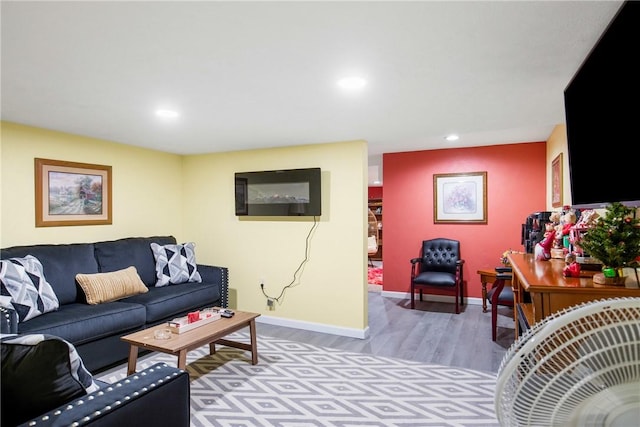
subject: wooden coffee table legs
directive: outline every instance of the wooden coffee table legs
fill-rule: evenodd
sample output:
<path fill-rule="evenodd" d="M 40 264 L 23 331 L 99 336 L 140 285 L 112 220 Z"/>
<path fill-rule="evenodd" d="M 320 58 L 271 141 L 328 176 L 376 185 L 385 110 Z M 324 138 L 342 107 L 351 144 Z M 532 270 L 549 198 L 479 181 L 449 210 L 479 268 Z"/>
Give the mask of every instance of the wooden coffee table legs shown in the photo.
<path fill-rule="evenodd" d="M 225 339 L 219 339 L 211 343 L 210 344 L 210 354 L 215 354 L 215 343 L 228 346 L 252 352 L 252 364 L 255 365 L 258 363 L 258 358 L 256 337 L 256 333 L 255 320 L 252 319 L 249 324 L 250 334 L 250 344 L 242 343 Z"/>
<path fill-rule="evenodd" d="M 127 376 L 132 374 L 136 372 L 137 359 L 138 355 L 138 346 L 136 345 L 130 344 L 130 348 L 129 353 L 127 371 Z M 179 351 L 174 353 L 167 351 L 162 351 L 157 349 L 155 350 L 169 354 L 175 354 L 178 356 L 177 363 L 177 368 L 184 370 L 186 366 L 186 362 L 187 350 L 185 349 Z"/>
<path fill-rule="evenodd" d="M 136 363 L 137 365 L 138 350 L 138 346 L 136 345 L 130 344 L 129 354 L 128 359 L 127 376 L 131 375 L 131 374 L 135 373 Z"/>
<path fill-rule="evenodd" d="M 152 340 L 153 334 L 142 331 L 143 337 L 138 339 L 125 339 L 130 345 L 127 370 L 127 375 L 135 374 L 139 347 L 147 349 L 177 356 L 177 367 L 184 370 L 186 366 L 187 353 L 209 342 L 210 354 L 215 354 L 216 350 L 215 343 L 240 349 L 251 352 L 252 356 L 251 360 L 253 365 L 258 364 L 258 358 L 255 319 L 258 315 L 253 315 L 249 318 L 241 318 L 245 313 L 237 314 L 236 322 L 223 329 L 215 331 L 210 335 L 198 338 L 199 328 L 187 332 L 183 335 L 178 335 L 173 342 L 157 342 Z M 250 336 L 250 344 L 243 343 L 226 339 L 222 337 L 243 328 L 249 326 Z M 221 323 L 217 326 L 223 326 L 225 323 Z M 218 322 L 224 322 L 223 319 Z M 206 325 L 200 328 L 206 328 Z"/>

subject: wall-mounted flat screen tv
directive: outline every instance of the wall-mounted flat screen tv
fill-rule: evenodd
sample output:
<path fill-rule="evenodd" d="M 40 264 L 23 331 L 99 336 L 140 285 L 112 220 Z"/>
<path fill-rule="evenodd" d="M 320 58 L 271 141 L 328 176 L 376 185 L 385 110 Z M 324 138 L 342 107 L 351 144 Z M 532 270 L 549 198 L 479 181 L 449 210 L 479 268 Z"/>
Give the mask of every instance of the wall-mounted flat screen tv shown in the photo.
<path fill-rule="evenodd" d="M 637 65 L 640 49 L 640 1 L 626 1 L 620 8 L 565 89 L 564 94 L 567 136 L 568 160 L 572 207 L 579 208 L 604 208 L 612 202 L 620 202 L 628 206 L 640 206 L 640 157 L 636 154 L 640 133 L 640 70 Z"/>
<path fill-rule="evenodd" d="M 235 173 L 235 212 L 237 216 L 321 216 L 321 168 L 305 168 L 301 169 L 275 170 L 265 171 L 241 172 Z"/>

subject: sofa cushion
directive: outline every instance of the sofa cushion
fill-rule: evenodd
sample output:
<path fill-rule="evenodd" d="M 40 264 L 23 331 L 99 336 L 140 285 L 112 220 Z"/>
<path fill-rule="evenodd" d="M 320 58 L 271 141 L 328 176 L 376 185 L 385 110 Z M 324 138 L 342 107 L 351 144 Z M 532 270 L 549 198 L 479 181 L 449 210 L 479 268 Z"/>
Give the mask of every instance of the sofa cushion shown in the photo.
<path fill-rule="evenodd" d="M 137 295 L 121 300 L 123 302 L 135 303 L 143 305 L 146 309 L 146 324 L 153 324 L 172 319 L 185 314 L 190 311 L 221 304 L 220 286 L 209 283 L 192 283 L 188 285 L 176 286 L 168 286 L 156 288 L 150 288 L 148 293 Z"/>
<path fill-rule="evenodd" d="M 77 302 L 79 289 L 74 278 L 77 273 L 98 273 L 98 265 L 94 256 L 94 245 L 90 243 L 79 243 L 77 244 L 48 244 L 12 247 L 0 250 L 0 258 L 5 259 L 30 255 L 37 258 L 42 264 L 44 274 L 54 291 L 60 304 L 61 305 Z"/>
<path fill-rule="evenodd" d="M 155 259 L 150 246 L 151 243 L 157 243 L 161 245 L 170 244 L 176 244 L 176 239 L 172 236 L 156 236 L 152 237 L 137 237 L 125 238 L 117 240 L 100 242 L 95 243 L 95 255 L 99 268 L 99 272 L 110 272 L 124 269 L 130 266 L 134 266 L 143 282 L 148 286 L 155 286 L 156 280 Z"/>
<path fill-rule="evenodd" d="M 126 303 L 121 300 L 102 304 L 94 305 L 79 303 L 62 305 L 58 310 L 36 318 L 24 323 L 20 323 L 18 332 L 22 334 L 29 333 L 36 333 L 56 335 L 72 343 L 76 346 L 116 335 L 122 335 L 136 329 L 142 328 L 145 324 L 146 312 L 145 307 L 139 304 Z"/>
<path fill-rule="evenodd" d="M 59 302 L 51 286 L 45 278 L 42 265 L 38 259 L 31 255 L 21 258 L 12 258 L 0 261 L 0 295 L 11 297 L 11 306 L 17 313 L 20 322 L 26 321 L 45 313 L 56 310 L 59 306 Z"/>
<path fill-rule="evenodd" d="M 195 256 L 195 243 L 189 242 L 182 244 L 174 244 L 160 245 L 154 242 L 150 245 L 154 255 L 156 264 L 156 275 L 157 281 L 155 285 L 157 287 L 166 286 L 170 284 L 178 284 L 190 282 L 202 282 L 201 277 L 197 270 L 197 266 Z"/>
<path fill-rule="evenodd" d="M 15 425 L 59 406 L 75 398 L 97 390 L 98 386 L 93 380 L 92 376 L 85 368 L 73 345 L 59 337 L 37 334 L 3 337 L 1 346 L 2 368 L 1 372 L 2 378 L 1 386 L 2 396 L 11 396 L 12 408 L 2 408 L 2 425 Z"/>
<path fill-rule="evenodd" d="M 125 269 L 107 273 L 81 274 L 76 275 L 76 279 L 83 290 L 86 297 L 87 303 L 93 305 L 117 300 L 125 297 L 147 292 L 148 289 L 139 276 L 135 267 L 132 266 Z"/>

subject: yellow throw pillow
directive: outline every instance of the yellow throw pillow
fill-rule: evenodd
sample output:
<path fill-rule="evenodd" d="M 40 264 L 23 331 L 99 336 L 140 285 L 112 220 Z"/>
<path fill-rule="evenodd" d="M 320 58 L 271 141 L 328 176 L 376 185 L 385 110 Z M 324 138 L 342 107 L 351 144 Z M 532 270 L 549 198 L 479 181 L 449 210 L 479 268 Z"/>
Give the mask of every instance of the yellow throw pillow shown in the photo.
<path fill-rule="evenodd" d="M 77 274 L 76 279 L 83 290 L 86 296 L 87 303 L 93 305 L 116 300 L 130 296 L 148 292 L 148 289 L 139 276 L 135 267 L 131 266 L 125 269 L 107 273 L 85 274 Z"/>

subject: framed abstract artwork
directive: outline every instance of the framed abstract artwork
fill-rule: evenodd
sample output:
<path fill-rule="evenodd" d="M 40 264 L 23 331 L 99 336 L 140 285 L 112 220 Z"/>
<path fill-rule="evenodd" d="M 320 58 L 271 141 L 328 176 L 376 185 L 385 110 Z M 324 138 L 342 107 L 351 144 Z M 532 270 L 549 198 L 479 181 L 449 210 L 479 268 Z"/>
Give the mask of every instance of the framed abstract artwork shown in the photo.
<path fill-rule="evenodd" d="M 36 227 L 90 225 L 97 225 L 112 224 L 112 189 L 111 166 L 100 165 L 36 158 L 35 163 L 35 209 Z"/>
<path fill-rule="evenodd" d="M 487 172 L 481 172 L 438 174 L 433 174 L 434 196 L 434 223 L 468 223 L 487 224 Z"/>
<path fill-rule="evenodd" d="M 552 174 L 552 207 L 561 207 L 563 203 L 563 190 L 562 153 L 560 153 L 552 162 L 551 170 Z"/>

